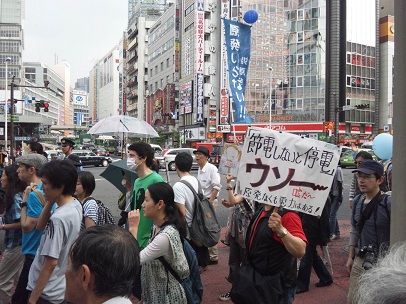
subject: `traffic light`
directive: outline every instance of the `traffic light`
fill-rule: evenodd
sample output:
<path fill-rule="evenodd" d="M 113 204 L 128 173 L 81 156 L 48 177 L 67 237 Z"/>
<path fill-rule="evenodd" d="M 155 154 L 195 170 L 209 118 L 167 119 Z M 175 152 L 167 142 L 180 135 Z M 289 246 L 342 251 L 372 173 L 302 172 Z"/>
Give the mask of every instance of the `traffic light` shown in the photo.
<path fill-rule="evenodd" d="M 369 107 L 369 104 L 359 104 L 361 105 L 356 105 L 354 106 L 356 110 L 357 109 L 369 109 L 370 105 Z"/>
<path fill-rule="evenodd" d="M 41 108 L 40 102 L 35 102 L 35 112 L 40 112 L 40 106 Z"/>
<path fill-rule="evenodd" d="M 49 104 L 50 103 L 46 102 L 44 104 L 44 112 L 49 112 Z"/>

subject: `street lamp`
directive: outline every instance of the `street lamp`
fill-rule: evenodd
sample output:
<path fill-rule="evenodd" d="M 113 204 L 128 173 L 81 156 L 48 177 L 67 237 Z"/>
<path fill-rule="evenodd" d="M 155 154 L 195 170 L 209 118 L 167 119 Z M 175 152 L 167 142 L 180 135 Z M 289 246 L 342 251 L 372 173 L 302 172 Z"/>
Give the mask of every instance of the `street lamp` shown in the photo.
<path fill-rule="evenodd" d="M 272 114 L 272 75 L 273 67 L 268 67 L 268 69 L 270 72 L 269 94 L 269 127 L 271 130 Z"/>
<path fill-rule="evenodd" d="M 8 111 L 8 71 L 8 63 L 12 62 L 10 57 L 7 57 L 5 61 L 5 111 L 4 109 L 5 115 L 5 151 L 7 151 L 7 137 L 8 129 L 7 125 L 8 123 L 7 119 Z"/>

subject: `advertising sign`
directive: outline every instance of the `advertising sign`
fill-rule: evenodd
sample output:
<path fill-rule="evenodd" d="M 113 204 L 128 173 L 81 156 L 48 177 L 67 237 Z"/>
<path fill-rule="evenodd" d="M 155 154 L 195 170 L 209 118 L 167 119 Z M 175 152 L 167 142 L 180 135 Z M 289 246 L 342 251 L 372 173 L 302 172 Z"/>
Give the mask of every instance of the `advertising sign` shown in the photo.
<path fill-rule="evenodd" d="M 180 112 L 183 116 L 183 114 L 192 113 L 193 103 L 192 83 L 192 80 L 181 85 L 180 89 L 181 99 L 181 105 Z"/>

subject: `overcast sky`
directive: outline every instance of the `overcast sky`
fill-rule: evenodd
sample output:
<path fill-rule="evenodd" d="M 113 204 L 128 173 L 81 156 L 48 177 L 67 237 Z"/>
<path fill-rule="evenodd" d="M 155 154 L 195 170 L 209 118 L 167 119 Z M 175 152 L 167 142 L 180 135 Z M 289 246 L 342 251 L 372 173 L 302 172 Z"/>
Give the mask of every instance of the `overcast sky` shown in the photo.
<path fill-rule="evenodd" d="M 96 61 L 106 55 L 119 41 L 127 25 L 127 18 L 128 1 L 122 0 L 25 0 L 25 17 L 23 21 L 24 39 L 25 47 L 23 53 L 23 62 L 32 61 L 48 64 L 55 64 L 55 55 L 60 61 L 65 60 L 70 64 L 72 87 L 76 79 L 88 76 Z"/>

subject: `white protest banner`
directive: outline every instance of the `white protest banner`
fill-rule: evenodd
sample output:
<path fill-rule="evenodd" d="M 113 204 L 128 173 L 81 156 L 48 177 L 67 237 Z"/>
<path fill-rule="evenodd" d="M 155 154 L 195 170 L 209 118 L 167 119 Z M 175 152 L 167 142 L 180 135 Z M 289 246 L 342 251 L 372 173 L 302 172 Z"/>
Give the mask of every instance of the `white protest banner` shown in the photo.
<path fill-rule="evenodd" d="M 294 134 L 278 132 L 263 128 L 249 128 L 245 140 L 237 179 L 240 183 L 241 194 L 246 198 L 255 200 L 259 202 L 302 212 L 317 216 L 321 214 L 329 193 L 330 189 L 338 163 L 340 154 L 340 148 L 332 144 L 307 138 L 303 138 Z"/>
<path fill-rule="evenodd" d="M 223 153 L 221 157 L 218 170 L 220 174 L 225 174 L 229 173 L 233 176 L 236 177 L 238 172 L 239 164 L 242 154 L 242 146 L 240 146 L 236 144 L 225 144 L 223 149 Z"/>

